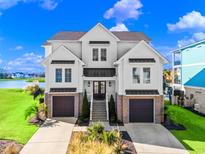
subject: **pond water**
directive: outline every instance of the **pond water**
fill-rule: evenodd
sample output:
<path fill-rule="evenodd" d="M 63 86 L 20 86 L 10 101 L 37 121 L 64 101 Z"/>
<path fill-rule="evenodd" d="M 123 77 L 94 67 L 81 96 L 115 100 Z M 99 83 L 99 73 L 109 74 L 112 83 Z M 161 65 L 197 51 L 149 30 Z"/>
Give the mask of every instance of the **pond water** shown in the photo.
<path fill-rule="evenodd" d="M 1 81 L 0 79 L 0 88 L 23 88 L 27 86 L 29 84 L 31 84 L 31 82 L 27 82 L 24 80 L 3 80 Z M 45 87 L 45 83 L 43 82 L 38 84 L 40 85 L 40 87 L 44 88 Z"/>

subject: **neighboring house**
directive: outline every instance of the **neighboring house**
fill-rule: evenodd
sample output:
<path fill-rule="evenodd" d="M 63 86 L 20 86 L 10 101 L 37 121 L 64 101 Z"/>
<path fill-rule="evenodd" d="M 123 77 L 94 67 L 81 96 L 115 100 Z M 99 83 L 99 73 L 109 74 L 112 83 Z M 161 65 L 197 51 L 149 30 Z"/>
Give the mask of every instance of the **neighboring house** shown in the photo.
<path fill-rule="evenodd" d="M 173 68 L 173 77 L 174 89 L 185 91 L 186 98 L 189 100 L 190 99 L 194 100 L 193 104 L 197 104 L 197 108 L 196 109 L 200 112 L 205 113 L 205 61 L 205 40 L 203 40 L 178 49 L 172 52 L 173 62 L 172 64 Z M 176 104 L 176 99 L 175 102 Z"/>
<path fill-rule="evenodd" d="M 160 123 L 163 119 L 163 64 L 167 62 L 165 58 L 164 58 L 149 45 L 150 40 L 144 33 L 138 32 L 111 32 L 102 25 L 99 23 L 87 32 L 60 32 L 56 34 L 43 45 L 45 49 L 45 58 L 42 63 L 45 67 L 45 77 L 46 81 L 45 94 L 45 98 L 48 108 L 48 117 L 67 117 L 71 116 L 78 117 L 81 112 L 83 95 L 85 90 L 91 103 L 90 107 L 91 111 L 90 117 L 92 121 L 104 120 L 108 120 L 108 101 L 113 94 L 116 104 L 117 117 L 125 123 L 132 122 L 149 122 Z"/>
<path fill-rule="evenodd" d="M 25 78 L 25 74 L 21 72 L 14 72 L 16 73 L 12 73 L 11 77 L 14 78 Z"/>

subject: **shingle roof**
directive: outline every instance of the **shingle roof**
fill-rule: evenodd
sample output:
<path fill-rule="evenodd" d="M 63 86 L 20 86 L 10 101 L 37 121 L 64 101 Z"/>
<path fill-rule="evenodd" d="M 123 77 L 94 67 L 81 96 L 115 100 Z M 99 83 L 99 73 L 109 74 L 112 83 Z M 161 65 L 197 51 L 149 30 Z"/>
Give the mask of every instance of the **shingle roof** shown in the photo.
<path fill-rule="evenodd" d="M 112 32 L 113 34 L 121 40 L 124 41 L 138 41 L 142 40 L 146 41 L 150 41 L 151 39 L 146 36 L 143 32 L 129 32 L 123 31 L 121 32 Z M 77 32 L 63 31 L 65 32 L 60 32 L 56 34 L 48 40 L 77 40 L 81 38 L 86 32 Z"/>

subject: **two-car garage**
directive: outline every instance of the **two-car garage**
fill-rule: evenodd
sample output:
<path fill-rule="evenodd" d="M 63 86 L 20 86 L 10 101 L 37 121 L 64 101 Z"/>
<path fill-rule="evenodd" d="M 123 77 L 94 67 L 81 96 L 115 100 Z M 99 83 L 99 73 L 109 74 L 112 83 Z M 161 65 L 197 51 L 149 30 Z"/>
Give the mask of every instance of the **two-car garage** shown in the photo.
<path fill-rule="evenodd" d="M 141 123 L 147 122 L 151 123 L 154 122 L 154 100 L 152 99 L 129 99 L 129 122 L 143 122 Z"/>
<path fill-rule="evenodd" d="M 73 96 L 53 96 L 52 101 L 53 102 L 52 105 L 52 109 L 53 117 L 74 117 L 74 107 L 75 97 Z"/>

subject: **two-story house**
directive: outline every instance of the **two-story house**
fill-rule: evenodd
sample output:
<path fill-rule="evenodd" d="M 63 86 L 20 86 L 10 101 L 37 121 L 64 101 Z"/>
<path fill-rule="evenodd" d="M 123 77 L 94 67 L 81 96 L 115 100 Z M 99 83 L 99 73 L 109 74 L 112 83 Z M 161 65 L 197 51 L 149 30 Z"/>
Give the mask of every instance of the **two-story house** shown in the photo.
<path fill-rule="evenodd" d="M 205 40 L 201 40 L 203 41 L 196 42 L 183 47 L 176 50 L 172 51 L 172 58 L 173 78 L 173 85 L 174 89 L 180 90 L 184 92 L 186 96 L 188 103 L 190 99 L 194 100 L 193 104 L 192 103 L 187 104 L 186 106 L 190 104 L 191 106 L 194 104 L 197 104 L 196 110 L 205 114 L 205 101 L 204 103 L 205 97 Z M 172 101 L 174 101 L 174 103 L 178 103 L 176 98 Z"/>
<path fill-rule="evenodd" d="M 77 117 L 80 115 L 82 107 L 82 100 L 85 89 L 90 101 L 91 114 L 90 118 L 94 121 L 103 120 L 108 120 L 108 101 L 113 94 L 116 104 L 117 118 L 125 123 L 134 122 L 147 122 L 160 123 L 163 118 L 163 79 L 162 75 L 163 69 L 163 64 L 168 61 L 149 45 L 150 40 L 144 33 L 138 32 L 112 32 L 105 28 L 102 24 L 99 23 L 87 32 L 60 32 L 56 34 L 43 45 L 45 49 L 45 58 L 42 63 L 45 67 L 46 84 L 45 91 L 45 100 L 48 107 L 48 117 Z M 96 117 L 95 112 L 99 112 L 100 116 Z M 101 110 L 106 113 L 100 113 Z"/>

